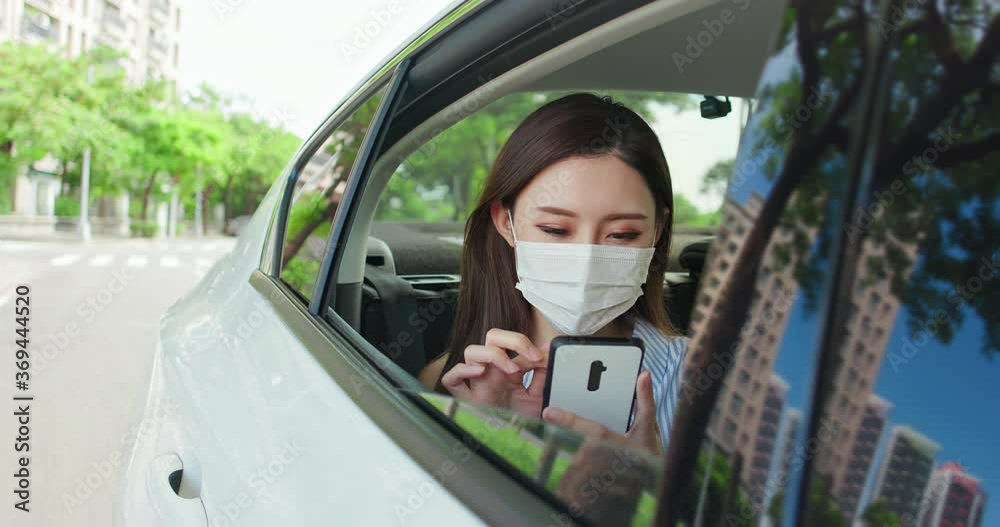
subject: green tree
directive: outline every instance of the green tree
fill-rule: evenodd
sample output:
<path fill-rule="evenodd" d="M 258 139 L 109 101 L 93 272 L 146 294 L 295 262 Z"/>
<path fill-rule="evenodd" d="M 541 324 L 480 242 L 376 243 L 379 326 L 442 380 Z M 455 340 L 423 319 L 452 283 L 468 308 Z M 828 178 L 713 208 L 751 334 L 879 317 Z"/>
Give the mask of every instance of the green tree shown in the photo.
<path fill-rule="evenodd" d="M 848 527 L 850 521 L 840 510 L 836 503 L 832 501 L 831 485 L 828 477 L 821 475 L 816 475 L 809 487 L 809 505 L 805 524 L 817 527 Z"/>
<path fill-rule="evenodd" d="M 771 525 L 782 525 L 784 516 L 784 499 L 785 495 L 783 490 L 777 493 L 772 499 L 768 507 L 767 513 L 771 520 Z"/>
<path fill-rule="evenodd" d="M 688 198 L 681 194 L 675 192 L 674 197 L 674 225 L 708 227 L 717 226 L 721 220 L 720 211 L 703 212 L 694 205 Z"/>
<path fill-rule="evenodd" d="M 88 51 L 81 59 L 87 63 L 88 79 L 85 89 L 90 92 L 86 99 L 87 111 L 74 120 L 70 114 L 65 115 L 70 124 L 70 130 L 63 138 L 63 149 L 50 152 L 63 161 L 63 183 L 75 186 L 80 183 L 81 161 L 85 150 L 91 149 L 91 196 L 116 193 L 130 188 L 134 169 L 138 158 L 143 155 L 140 142 L 134 133 L 135 119 L 162 96 L 162 85 L 152 83 L 139 86 L 129 85 L 123 71 L 115 64 L 124 54 L 109 48 L 99 47 Z"/>
<path fill-rule="evenodd" d="M 198 187 L 200 170 L 207 170 L 222 163 L 224 154 L 224 130 L 213 116 L 189 109 L 164 110 L 151 108 L 140 120 L 137 130 L 141 146 L 140 166 L 142 175 L 137 183 L 142 189 L 142 201 L 141 218 L 148 219 L 148 205 L 153 194 L 159 184 L 168 183 L 187 191 Z M 161 174 L 167 175 L 167 181 L 161 181 Z"/>
<path fill-rule="evenodd" d="M 216 201 L 223 203 L 227 221 L 237 210 L 246 215 L 254 211 L 269 187 L 274 182 L 299 146 L 301 141 L 297 136 L 282 129 L 273 127 L 268 123 L 243 112 L 229 115 L 227 122 L 229 128 L 227 148 L 229 154 L 221 171 L 217 172 L 214 188 Z"/>
<path fill-rule="evenodd" d="M 738 477 L 728 454 L 718 448 L 712 456 L 703 449 L 697 456 L 695 460 L 696 469 L 693 473 L 690 485 L 691 492 L 687 495 L 680 508 L 681 517 L 687 525 L 693 525 L 697 515 L 699 502 L 703 500 L 702 509 L 702 525 L 710 526 L 721 525 L 756 525 L 755 518 L 760 515 L 741 486 L 734 497 L 736 501 L 726 508 L 727 492 L 734 477 Z M 703 484 L 708 467 L 709 459 L 711 459 L 711 466 L 708 472 L 708 485 Z M 706 494 L 702 497 L 701 492 L 704 487 Z M 736 485 L 743 485 L 740 481 Z"/>
<path fill-rule="evenodd" d="M 459 122 L 436 136 L 405 160 L 391 180 L 384 194 L 376 217 L 381 220 L 404 219 L 427 222 L 448 220 L 464 221 L 472 209 L 499 150 L 515 129 L 527 115 L 545 103 L 570 93 L 566 91 L 557 92 L 521 93 L 506 96 L 467 116 Z M 607 92 L 613 99 L 631 108 L 651 122 L 655 119 L 655 111 L 662 107 L 681 109 L 693 106 L 694 100 L 687 95 L 649 92 Z"/>
<path fill-rule="evenodd" d="M 735 160 L 731 159 L 720 161 L 715 164 L 703 175 L 700 187 L 700 192 L 720 195 L 724 195 L 728 183 L 730 178 L 733 173 Z"/>
<path fill-rule="evenodd" d="M 0 45 L 0 141 L 5 159 L 0 165 L 0 192 L 5 198 L 10 195 L 14 175 L 25 166 L 51 155 L 61 161 L 64 183 L 71 168 L 82 156 L 85 149 L 93 150 L 92 164 L 101 173 L 113 172 L 124 166 L 133 145 L 127 132 L 109 117 L 112 102 L 121 98 L 127 90 L 122 74 L 108 65 L 116 59 L 117 54 L 106 48 L 95 48 L 76 58 L 68 59 L 45 47 L 7 43 Z M 9 201 L 3 199 L 0 208 L 9 208 Z"/>
<path fill-rule="evenodd" d="M 7 43 L 0 46 L 0 213 L 10 208 L 14 176 L 26 166 L 50 155 L 59 161 L 63 187 L 79 185 L 83 151 L 91 150 L 91 187 L 93 196 L 130 191 L 140 197 L 140 218 L 148 219 L 150 202 L 169 183 L 187 200 L 201 190 L 206 210 L 211 199 L 224 201 L 229 211 L 232 199 L 245 211 L 252 211 L 300 142 L 294 135 L 233 109 L 232 99 L 204 84 L 180 103 L 168 96 L 166 86 L 158 80 L 136 86 L 128 83 L 118 63 L 125 53 L 100 46 L 70 60 L 45 47 Z M 69 195 L 60 200 L 60 210 L 71 210 Z"/>
<path fill-rule="evenodd" d="M 867 506 L 862 516 L 865 527 L 897 527 L 902 525 L 899 515 L 889 507 L 885 501 L 881 500 L 877 500 Z"/>

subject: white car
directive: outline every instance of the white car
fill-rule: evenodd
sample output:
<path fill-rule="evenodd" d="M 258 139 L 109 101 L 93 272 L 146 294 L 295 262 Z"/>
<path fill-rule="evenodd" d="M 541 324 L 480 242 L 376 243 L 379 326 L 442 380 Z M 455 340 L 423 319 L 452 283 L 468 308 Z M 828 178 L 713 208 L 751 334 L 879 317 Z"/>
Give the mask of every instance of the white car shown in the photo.
<path fill-rule="evenodd" d="M 1000 478 L 997 462 L 970 443 L 997 444 L 1000 432 L 982 404 L 999 399 L 994 367 L 974 354 L 996 345 L 996 283 L 982 279 L 961 314 L 934 326 L 951 328 L 924 338 L 924 356 L 905 352 L 913 319 L 933 312 L 938 298 L 923 289 L 951 276 L 921 259 L 944 252 L 974 273 L 980 256 L 962 243 L 976 241 L 977 216 L 964 217 L 962 241 L 925 233 L 965 199 L 987 204 L 986 218 L 996 222 L 996 185 L 909 184 L 909 172 L 890 162 L 924 150 L 945 126 L 974 146 L 997 123 L 997 18 L 983 1 L 948 7 L 948 18 L 933 18 L 933 2 L 898 11 L 883 34 L 867 20 L 885 15 L 875 1 L 753 2 L 746 0 L 465 1 L 448 10 L 361 81 L 298 151 L 242 232 L 236 248 L 163 317 L 143 423 L 130 455 L 114 518 L 120 526 L 428 525 L 720 524 L 847 525 L 863 517 L 897 521 L 910 513 L 938 526 L 943 514 L 964 514 L 968 525 L 992 523 L 983 488 Z M 612 90 L 656 120 L 678 192 L 698 193 L 701 173 L 715 161 L 735 160 L 722 177 L 730 182 L 718 216 L 696 221 L 678 207 L 667 299 L 675 324 L 692 334 L 685 384 L 665 457 L 657 458 L 428 391 L 414 377 L 446 344 L 453 315 L 465 209 L 498 146 L 491 134 L 551 95 L 570 90 Z M 988 148 L 956 148 L 936 150 L 935 176 L 949 182 L 996 175 L 996 163 L 965 172 L 968 163 L 987 163 Z M 963 36 L 954 55 L 938 55 L 906 38 L 946 27 Z M 877 199 L 895 199 L 850 234 L 851 211 Z M 933 481 L 960 481 L 969 499 L 925 492 Z M 922 373 L 941 356 L 953 357 L 954 376 Z M 958 101 L 986 106 L 950 122 Z M 906 125 L 912 107 L 937 120 Z M 864 261 L 892 255 L 876 275 Z M 916 395 L 933 385 L 937 401 Z M 953 413 L 954 419 L 937 419 L 932 408 Z"/>

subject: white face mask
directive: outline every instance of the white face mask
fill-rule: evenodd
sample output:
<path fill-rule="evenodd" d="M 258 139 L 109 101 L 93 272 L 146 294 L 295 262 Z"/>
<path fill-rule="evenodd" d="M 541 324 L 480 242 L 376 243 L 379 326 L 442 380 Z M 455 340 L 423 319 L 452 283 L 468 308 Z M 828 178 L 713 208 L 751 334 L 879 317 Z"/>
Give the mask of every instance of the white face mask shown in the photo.
<path fill-rule="evenodd" d="M 512 216 L 507 210 L 515 240 L 516 268 L 519 281 L 516 286 L 530 304 L 540 311 L 542 315 L 560 331 L 569 335 L 591 335 L 630 309 L 642 294 L 642 289 L 654 251 L 653 247 L 638 248 L 630 247 L 565 243 L 550 243 L 518 241 L 514 232 Z"/>

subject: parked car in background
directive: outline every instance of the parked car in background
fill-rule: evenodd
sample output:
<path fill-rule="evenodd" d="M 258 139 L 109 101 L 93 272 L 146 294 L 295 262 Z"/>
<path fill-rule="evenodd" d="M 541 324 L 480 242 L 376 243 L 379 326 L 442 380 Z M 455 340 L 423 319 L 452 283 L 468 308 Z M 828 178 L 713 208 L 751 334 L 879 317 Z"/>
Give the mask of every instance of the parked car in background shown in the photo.
<path fill-rule="evenodd" d="M 399 48 L 345 97 L 297 153 L 241 234 L 236 249 L 163 318 L 142 433 L 130 456 L 116 515 L 118 525 L 595 525 L 999 525 L 1000 511 L 989 499 L 1000 479 L 1000 463 L 990 447 L 1000 442 L 996 413 L 1000 341 L 998 134 L 1000 130 L 1000 18 L 992 1 L 906 3 L 862 0 L 818 2 L 541 0 L 460 3 Z M 425 390 L 414 375 L 446 346 L 453 315 L 465 214 L 503 137 L 527 112 L 560 93 L 581 90 L 611 92 L 657 123 L 678 193 L 705 204 L 714 185 L 721 189 L 709 216 L 687 212 L 678 220 L 665 300 L 676 324 L 692 337 L 667 453 L 661 458 Z M 735 103 L 731 115 L 694 110 L 707 95 Z M 719 165 L 710 178 L 694 168 Z"/>

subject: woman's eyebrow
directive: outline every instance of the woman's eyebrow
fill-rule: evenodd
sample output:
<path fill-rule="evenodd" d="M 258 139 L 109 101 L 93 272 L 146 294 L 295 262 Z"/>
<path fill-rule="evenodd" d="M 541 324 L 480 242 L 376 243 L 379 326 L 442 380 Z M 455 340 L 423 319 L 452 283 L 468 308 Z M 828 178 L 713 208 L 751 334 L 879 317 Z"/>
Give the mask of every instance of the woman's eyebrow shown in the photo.
<path fill-rule="evenodd" d="M 601 219 L 604 221 L 609 221 L 630 219 L 637 220 L 644 220 L 648 218 L 646 214 L 636 212 L 632 213 L 612 213 Z M 570 210 L 557 207 L 545 206 L 537 207 L 535 210 L 551 214 L 575 218 L 579 215 Z"/>
<path fill-rule="evenodd" d="M 644 220 L 648 218 L 647 214 L 639 213 L 614 213 L 606 216 L 604 218 L 605 221 L 621 220 L 625 219 Z"/>
<path fill-rule="evenodd" d="M 547 213 L 555 215 L 565 216 L 574 218 L 578 216 L 575 212 L 569 210 L 556 207 L 544 206 L 536 207 L 536 210 Z"/>

